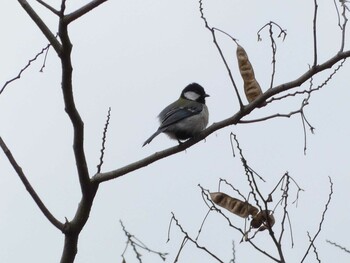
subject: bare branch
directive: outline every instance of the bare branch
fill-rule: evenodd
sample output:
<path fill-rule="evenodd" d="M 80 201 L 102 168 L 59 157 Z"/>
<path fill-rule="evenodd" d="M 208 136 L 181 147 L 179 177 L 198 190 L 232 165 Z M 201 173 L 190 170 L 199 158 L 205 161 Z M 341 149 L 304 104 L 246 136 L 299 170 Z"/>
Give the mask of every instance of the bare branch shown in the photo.
<path fill-rule="evenodd" d="M 62 42 L 62 46 L 65 52 L 60 56 L 62 68 L 61 84 L 63 95 L 65 110 L 69 117 L 73 126 L 74 131 L 73 140 L 73 148 L 80 184 L 81 189 L 83 194 L 89 196 L 90 188 L 90 180 L 89 173 L 86 160 L 84 148 L 84 124 L 82 119 L 76 107 L 73 93 L 72 74 L 73 70 L 71 58 L 72 46 L 68 33 L 68 25 L 64 23 L 61 18 L 59 28 L 59 35 Z M 60 12 L 63 14 L 65 9 L 65 1 L 63 0 L 62 3 Z"/>
<path fill-rule="evenodd" d="M 274 101 L 281 100 L 288 97 L 293 97 L 299 95 L 307 94 L 308 95 L 306 99 L 304 99 L 302 103 L 301 108 L 295 111 L 291 111 L 290 113 L 286 114 L 281 114 L 279 113 L 264 117 L 256 119 L 248 120 L 241 120 L 237 123 L 245 124 L 264 121 L 274 118 L 282 117 L 289 118 L 294 115 L 297 114 L 301 114 L 302 116 L 302 121 L 306 121 L 312 133 L 314 129 L 312 126 L 307 120 L 303 111 L 303 107 L 307 106 L 307 101 L 310 97 L 311 93 L 319 90 L 328 84 L 329 82 L 333 77 L 345 63 L 345 59 L 344 58 L 341 62 L 333 71 L 322 84 L 319 85 L 315 88 L 312 87 L 312 78 L 311 76 L 310 83 L 310 88 L 304 90 L 286 94 L 279 97 L 273 97 L 269 100 L 267 101 L 267 105 L 268 104 Z"/>
<path fill-rule="evenodd" d="M 323 223 L 325 219 L 325 215 L 328 210 L 329 205 L 331 201 L 333 192 L 333 183 L 330 177 L 329 176 L 330 187 L 330 191 L 327 202 L 326 203 L 324 210 L 322 214 L 321 221 L 320 221 L 318 229 L 316 233 L 312 239 L 310 239 L 310 243 L 308 248 L 307 249 L 305 254 L 300 262 L 300 263 L 304 262 L 304 261 L 309 253 L 310 249 L 314 246 L 314 243 L 320 232 L 321 232 Z"/>
<path fill-rule="evenodd" d="M 191 238 L 188 233 L 184 230 L 182 226 L 176 218 L 173 212 L 172 213 L 172 217 L 171 222 L 175 222 L 176 226 L 178 226 L 178 227 L 183 234 L 185 235 L 184 240 L 188 240 L 192 242 L 197 248 L 202 250 L 204 251 L 219 262 L 223 263 L 225 261 L 220 260 L 215 254 L 209 251 L 206 247 L 202 246 L 200 246 L 196 240 Z M 183 247 L 184 246 L 181 246 L 181 250 Z M 179 252 L 177 257 L 178 259 L 179 254 Z M 174 262 L 176 262 L 175 260 Z"/>
<path fill-rule="evenodd" d="M 77 10 L 69 14 L 64 17 L 64 21 L 67 25 L 75 20 L 89 12 L 101 4 L 109 0 L 94 0 L 90 2 Z"/>
<path fill-rule="evenodd" d="M 23 172 L 22 168 L 19 166 L 12 154 L 1 137 L 0 138 L 0 146 L 11 164 L 14 169 L 21 180 L 26 189 L 33 199 L 46 218 L 57 228 L 62 231 L 63 231 L 64 225 L 58 220 L 54 217 L 41 200 L 37 193 L 36 192 L 33 188 Z"/>
<path fill-rule="evenodd" d="M 223 182 L 227 185 L 230 186 L 230 187 L 233 191 L 237 193 L 246 201 L 247 201 L 247 198 L 238 190 L 240 189 L 237 189 L 230 183 L 225 179 L 220 178 L 219 181 L 219 187 L 218 191 L 220 192 L 221 191 L 220 186 L 221 186 L 221 182 Z M 232 132 L 231 134 L 233 135 Z M 230 137 L 232 137 L 231 135 Z"/>
<path fill-rule="evenodd" d="M 340 20 L 340 15 L 339 10 L 337 5 L 336 0 L 333 0 L 335 7 L 337 15 L 338 21 L 338 25 L 342 31 L 342 26 Z"/>
<path fill-rule="evenodd" d="M 289 118 L 294 115 L 300 113 L 300 110 L 295 110 L 297 111 L 293 111 L 287 114 L 281 114 L 279 113 L 264 117 L 250 120 L 241 120 L 237 123 L 243 124 L 247 124 L 252 123 L 265 121 L 270 119 L 282 117 L 285 118 Z"/>
<path fill-rule="evenodd" d="M 279 39 L 282 35 L 283 37 L 283 41 L 284 41 L 286 36 L 287 36 L 286 30 L 282 29 L 278 24 L 272 21 L 270 21 L 270 22 L 266 24 L 261 28 L 259 30 L 257 33 L 258 37 L 258 41 L 261 41 L 262 39 L 260 33 L 264 28 L 268 26 L 269 28 L 269 34 L 271 43 L 272 55 L 272 71 L 270 85 L 270 90 L 273 86 L 276 69 L 276 61 L 277 45 L 273 36 L 273 25 L 277 26 L 279 28 L 280 32 L 278 36 Z"/>
<path fill-rule="evenodd" d="M 314 0 L 314 9 L 313 26 L 313 41 L 314 55 L 314 59 L 313 66 L 316 66 L 317 64 L 317 13 L 318 7 L 317 0 Z"/>
<path fill-rule="evenodd" d="M 126 252 L 129 246 L 129 244 L 131 245 L 136 256 L 136 257 L 140 263 L 142 263 L 141 256 L 143 255 L 137 250 L 139 249 L 146 250 L 144 251 L 158 255 L 164 262 L 166 259 L 166 255 L 167 257 L 168 253 L 164 253 L 152 250 L 140 240 L 129 232 L 126 229 L 122 221 L 120 219 L 120 223 L 125 234 L 127 238 L 126 246 L 121 256 L 125 261 L 124 255 Z"/>
<path fill-rule="evenodd" d="M 18 0 L 18 1 L 21 5 L 23 8 L 36 24 L 48 40 L 55 50 L 59 56 L 61 56 L 60 55 L 62 51 L 62 47 L 61 45 L 54 35 L 47 26 L 32 8 L 26 0 Z"/>
<path fill-rule="evenodd" d="M 53 13 L 58 16 L 60 16 L 60 12 L 45 2 L 41 0 L 36 0 L 36 1 L 45 7 Z"/>
<path fill-rule="evenodd" d="M 350 253 L 350 249 L 349 251 L 347 248 L 340 245 L 336 243 L 329 240 L 326 240 L 326 242 L 339 248 L 347 253 Z"/>
<path fill-rule="evenodd" d="M 316 246 L 315 245 L 312 241 L 311 237 L 309 232 L 307 232 L 308 237 L 310 242 L 311 242 L 313 249 L 316 259 L 319 263 L 321 263 L 321 259 L 320 261 Z"/>
<path fill-rule="evenodd" d="M 202 0 L 199 0 L 199 8 L 201 16 L 205 24 L 205 26 L 211 33 L 213 41 L 219 53 L 228 72 L 229 76 L 230 79 L 233 86 L 239 102 L 240 106 L 240 108 L 243 108 L 243 103 L 239 94 L 238 89 L 233 78 L 232 72 L 231 71 L 226 60 L 220 47 L 216 39 L 215 32 L 215 28 L 211 28 L 208 23 L 207 20 L 204 15 L 203 8 Z M 230 35 L 221 30 L 218 30 L 221 32 L 227 35 Z M 230 36 L 230 38 L 236 42 L 236 40 L 232 37 Z"/>
<path fill-rule="evenodd" d="M 22 74 L 31 64 L 33 62 L 41 55 L 46 51 L 48 50 L 51 45 L 52 44 L 48 44 L 47 46 L 43 48 L 40 52 L 36 54 L 34 58 L 30 59 L 26 65 L 21 69 L 17 76 L 5 82 L 5 83 L 1 89 L 0 92 L 0 95 L 10 83 L 18 79 L 20 79 Z M 40 71 L 42 71 L 43 67 L 42 67 Z"/>
<path fill-rule="evenodd" d="M 107 132 L 110 119 L 111 108 L 109 108 L 107 116 L 107 118 L 104 129 L 102 139 L 102 147 L 100 151 L 101 153 L 100 157 L 100 161 L 98 165 L 97 166 L 97 173 L 100 173 L 102 165 L 103 165 L 103 161 L 105 149 L 105 145 Z"/>
<path fill-rule="evenodd" d="M 264 210 L 259 201 L 258 196 L 259 196 L 261 200 L 265 201 L 265 200 L 259 189 L 257 185 L 252 171 L 248 165 L 248 164 L 243 154 L 243 151 L 235 134 L 231 133 L 236 143 L 236 148 L 238 149 L 241 160 L 242 165 L 243 165 L 248 182 L 249 185 L 251 189 L 251 193 L 253 196 L 256 204 L 259 208 L 260 210 Z"/>
<path fill-rule="evenodd" d="M 232 241 L 232 259 L 228 262 L 231 263 L 235 263 L 236 262 L 235 259 L 236 261 L 236 256 L 235 243 L 236 242 Z"/>
<path fill-rule="evenodd" d="M 346 4 L 346 1 L 340 1 L 343 9 L 342 14 L 343 19 L 344 21 L 342 26 L 341 27 L 342 33 L 342 37 L 340 51 L 341 53 L 344 49 L 346 32 L 346 27 L 348 20 L 347 15 L 346 17 L 346 12 L 350 10 L 349 9 Z"/>
<path fill-rule="evenodd" d="M 48 47 L 45 53 L 45 54 L 42 66 L 39 71 L 40 72 L 42 73 L 43 72 L 45 67 L 46 67 L 46 63 L 47 57 L 49 50 L 50 47 Z M 57 35 L 56 36 L 57 38 Z"/>

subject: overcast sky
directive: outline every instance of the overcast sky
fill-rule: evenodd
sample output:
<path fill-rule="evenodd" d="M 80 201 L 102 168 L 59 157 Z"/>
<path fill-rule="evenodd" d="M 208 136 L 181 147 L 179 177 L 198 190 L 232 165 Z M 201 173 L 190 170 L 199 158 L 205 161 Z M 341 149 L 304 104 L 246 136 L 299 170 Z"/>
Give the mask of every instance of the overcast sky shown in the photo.
<path fill-rule="evenodd" d="M 286 230 L 284 245 L 287 262 L 299 262 L 308 246 L 307 230 L 312 236 L 316 233 L 330 190 L 328 176 L 334 182 L 334 194 L 321 232 L 316 243 L 322 262 L 349 262 L 350 255 L 325 242 L 327 238 L 349 248 L 349 172 L 350 127 L 348 120 L 350 90 L 349 85 L 349 63 L 343 67 L 323 89 L 312 94 L 309 105 L 305 109 L 306 116 L 316 130 L 314 136 L 307 130 L 307 150 L 304 156 L 304 135 L 300 116 L 274 119 L 264 122 L 233 126 L 220 130 L 186 151 L 162 160 L 145 168 L 101 185 L 96 197 L 90 218 L 80 237 L 76 263 L 120 262 L 126 240 L 118 220 L 123 221 L 127 229 L 152 249 L 170 253 L 166 262 L 173 262 L 183 237 L 176 227 L 172 226 L 170 242 L 166 243 L 169 223 L 173 211 L 188 232 L 195 237 L 207 210 L 197 184 L 216 192 L 219 178 L 225 178 L 245 195 L 250 191 L 239 157 L 233 157 L 230 142 L 230 132 L 237 135 L 248 162 L 267 181 L 260 186 L 266 196 L 287 170 L 305 191 L 300 194 L 298 206 L 290 205 L 290 215 L 295 246 L 291 250 L 290 231 Z M 199 82 L 211 96 L 207 101 L 210 113 L 209 125 L 233 115 L 240 108 L 225 67 L 200 16 L 198 1 L 123 0 L 107 2 L 69 26 L 73 46 L 74 90 L 77 107 L 85 123 L 85 148 L 91 176 L 95 173 L 98 162 L 102 131 L 108 108 L 113 108 L 103 171 L 110 171 L 177 144 L 164 135 L 160 135 L 144 148 L 140 146 L 158 127 L 156 116 L 166 105 L 178 98 L 182 89 L 191 82 Z M 60 220 L 72 219 L 80 199 L 80 191 L 72 150 L 72 126 L 64 110 L 60 82 L 60 62 L 54 51 L 50 49 L 43 74 L 39 72 L 43 59 L 43 55 L 0 95 L 0 133 L 35 189 L 52 213 Z M 277 23 L 289 33 L 284 42 L 277 40 L 276 85 L 293 80 L 305 72 L 313 61 L 312 30 L 313 0 L 275 1 L 205 0 L 204 11 L 210 25 L 222 29 L 237 38 L 248 54 L 259 82 L 264 91 L 269 87 L 271 72 L 271 46 L 267 29 L 262 32 L 263 41 L 258 43 L 256 32 L 270 20 Z M 47 221 L 28 194 L 4 154 L 0 152 L 0 262 L 58 262 L 62 252 L 64 236 Z M 6 1 L 0 9 L 0 26 L 2 38 L 0 53 L 0 85 L 18 74 L 19 70 L 48 43 L 17 1 Z M 232 239 L 236 244 L 236 262 L 271 262 L 246 243 L 239 244 L 242 236 L 228 226 L 225 220 L 213 212 L 208 218 L 199 242 L 227 263 L 232 257 Z M 338 52 L 341 36 L 333 1 L 319 0 L 318 56 L 320 64 Z M 299 109 L 303 96 L 282 101 L 254 111 L 246 120 Z M 224 35 L 218 35 L 218 40 L 231 67 L 236 82 L 243 97 L 243 85 L 237 69 L 234 43 Z M 215 262 L 212 258 L 188 243 L 183 252 L 179 262 Z M 38 4 L 32 4 L 53 32 L 57 32 L 57 18 Z M 277 253 L 267 232 L 262 232 L 254 239 L 257 244 L 273 255 Z M 225 212 L 237 227 L 244 228 L 244 220 L 232 214 Z M 87 1 L 67 1 L 68 10 L 72 11 Z M 321 84 L 332 71 L 314 78 L 314 86 Z M 280 230 L 280 206 L 277 210 L 275 232 Z M 145 254 L 145 262 L 161 262 L 158 258 Z M 126 255 L 127 262 L 137 262 L 131 251 Z M 292 201 L 296 196 L 296 188 L 292 186 L 290 194 Z M 60 1 L 46 1 L 58 9 Z M 316 262 L 312 252 L 306 262 Z M 235 193 L 226 188 L 226 192 L 235 197 Z"/>

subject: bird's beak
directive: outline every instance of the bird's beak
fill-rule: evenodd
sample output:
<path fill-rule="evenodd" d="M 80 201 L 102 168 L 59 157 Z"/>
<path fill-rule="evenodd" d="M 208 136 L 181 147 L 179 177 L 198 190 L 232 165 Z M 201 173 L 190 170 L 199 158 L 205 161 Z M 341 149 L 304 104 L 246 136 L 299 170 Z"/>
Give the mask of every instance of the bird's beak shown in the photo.
<path fill-rule="evenodd" d="M 210 95 L 209 94 L 205 94 L 204 97 L 210 97 Z"/>

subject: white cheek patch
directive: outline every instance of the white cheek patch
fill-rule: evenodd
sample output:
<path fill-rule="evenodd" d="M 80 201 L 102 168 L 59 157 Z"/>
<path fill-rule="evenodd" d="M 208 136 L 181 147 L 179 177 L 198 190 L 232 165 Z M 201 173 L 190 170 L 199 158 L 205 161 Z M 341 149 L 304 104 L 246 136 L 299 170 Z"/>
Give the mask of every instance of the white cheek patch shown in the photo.
<path fill-rule="evenodd" d="M 184 97 L 187 99 L 194 101 L 195 101 L 201 96 L 195 92 L 191 91 L 188 91 L 184 93 Z"/>

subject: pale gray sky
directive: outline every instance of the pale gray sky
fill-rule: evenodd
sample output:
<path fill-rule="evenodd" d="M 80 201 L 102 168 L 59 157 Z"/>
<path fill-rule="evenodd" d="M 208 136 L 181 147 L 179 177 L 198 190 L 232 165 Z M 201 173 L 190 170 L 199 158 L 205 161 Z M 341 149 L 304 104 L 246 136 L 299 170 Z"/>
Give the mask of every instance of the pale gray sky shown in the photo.
<path fill-rule="evenodd" d="M 89 220 L 80 237 L 77 263 L 120 262 L 126 239 L 119 223 L 120 218 L 128 230 L 154 249 L 170 253 L 167 262 L 172 262 L 184 236 L 173 226 L 170 243 L 166 243 L 169 222 L 173 211 L 190 235 L 195 236 L 207 211 L 197 184 L 216 192 L 219 178 L 225 178 L 246 194 L 249 190 L 239 158 L 232 158 L 229 134 L 233 131 L 237 135 L 249 164 L 268 181 L 260 187 L 267 195 L 287 170 L 305 191 L 300 196 L 298 207 L 290 206 L 290 213 L 295 247 L 291 250 L 290 233 L 286 233 L 284 242 L 287 262 L 299 262 L 308 244 L 307 230 L 312 236 L 316 231 L 330 190 L 328 176 L 332 178 L 334 185 L 334 195 L 321 232 L 316 243 L 320 258 L 326 262 L 349 262 L 349 255 L 325 242 L 327 238 L 350 248 L 347 225 L 350 221 L 348 198 L 350 181 L 349 171 L 350 127 L 348 123 L 349 102 L 349 66 L 347 62 L 342 69 L 325 88 L 313 94 L 305 111 L 306 116 L 315 128 L 315 135 L 307 134 L 307 156 L 303 152 L 304 138 L 300 116 L 296 115 L 289 119 L 275 119 L 260 123 L 232 126 L 219 131 L 186 151 L 162 160 L 145 168 L 101 185 Z M 98 162 L 102 131 L 108 107 L 113 107 L 103 171 L 109 171 L 176 144 L 164 135 L 157 136 L 151 144 L 141 149 L 142 144 L 158 127 L 156 116 L 163 107 L 177 98 L 184 87 L 191 82 L 199 82 L 211 96 L 207 101 L 210 113 L 210 124 L 231 116 L 239 107 L 226 71 L 209 33 L 200 17 L 198 1 L 109 1 L 71 25 L 70 34 L 73 44 L 74 90 L 77 105 L 85 124 L 85 147 L 91 175 L 95 173 Z M 11 84 L 0 97 L 0 133 L 39 195 L 55 216 L 63 221 L 65 217 L 71 220 L 80 199 L 80 192 L 72 151 L 72 127 L 64 111 L 60 82 L 60 63 L 55 53 L 50 49 L 44 73 L 39 73 L 43 57 L 34 63 L 23 75 L 21 79 Z M 272 20 L 288 31 L 285 42 L 278 40 L 276 84 L 287 82 L 300 76 L 313 61 L 312 32 L 313 1 L 254 1 L 228 0 L 217 2 L 204 0 L 204 11 L 210 24 L 227 32 L 238 39 L 247 52 L 254 67 L 256 76 L 263 90 L 268 89 L 271 73 L 271 52 L 268 31 L 262 32 L 263 42 L 257 42 L 256 32 L 265 24 Z M 58 262 L 62 252 L 63 236 L 44 217 L 28 194 L 2 152 L 0 158 L 1 185 L 0 190 L 0 262 Z M 17 73 L 48 42 L 16 1 L 7 1 L 0 10 L 2 42 L 0 52 L 0 87 Z M 228 227 L 225 220 L 213 212 L 209 217 L 198 242 L 227 262 L 231 259 L 231 241 L 236 241 L 236 262 L 271 262 L 267 258 L 257 252 L 247 243 L 239 243 L 242 235 Z M 318 41 L 319 63 L 336 53 L 340 45 L 340 33 L 333 1 L 319 1 Z M 288 113 L 299 108 L 302 97 L 285 100 L 254 111 L 247 120 L 276 113 Z M 221 34 L 217 36 L 243 95 L 242 82 L 237 70 L 234 43 Z M 180 262 L 215 262 L 212 258 L 188 244 L 184 250 Z M 255 239 L 256 243 L 276 256 L 276 251 L 267 233 L 262 232 Z M 32 3 L 53 31 L 57 30 L 57 19 L 42 7 Z M 232 222 L 243 229 L 245 220 L 227 212 Z M 69 11 L 80 6 L 87 1 L 67 1 Z M 330 72 L 314 79 L 314 85 L 321 84 Z M 146 262 L 158 262 L 156 258 L 144 255 Z M 128 262 L 136 262 L 134 255 L 128 253 Z M 60 0 L 47 1 L 58 8 Z M 312 252 L 306 262 L 315 262 Z M 277 215 L 276 232 L 280 221 Z"/>

